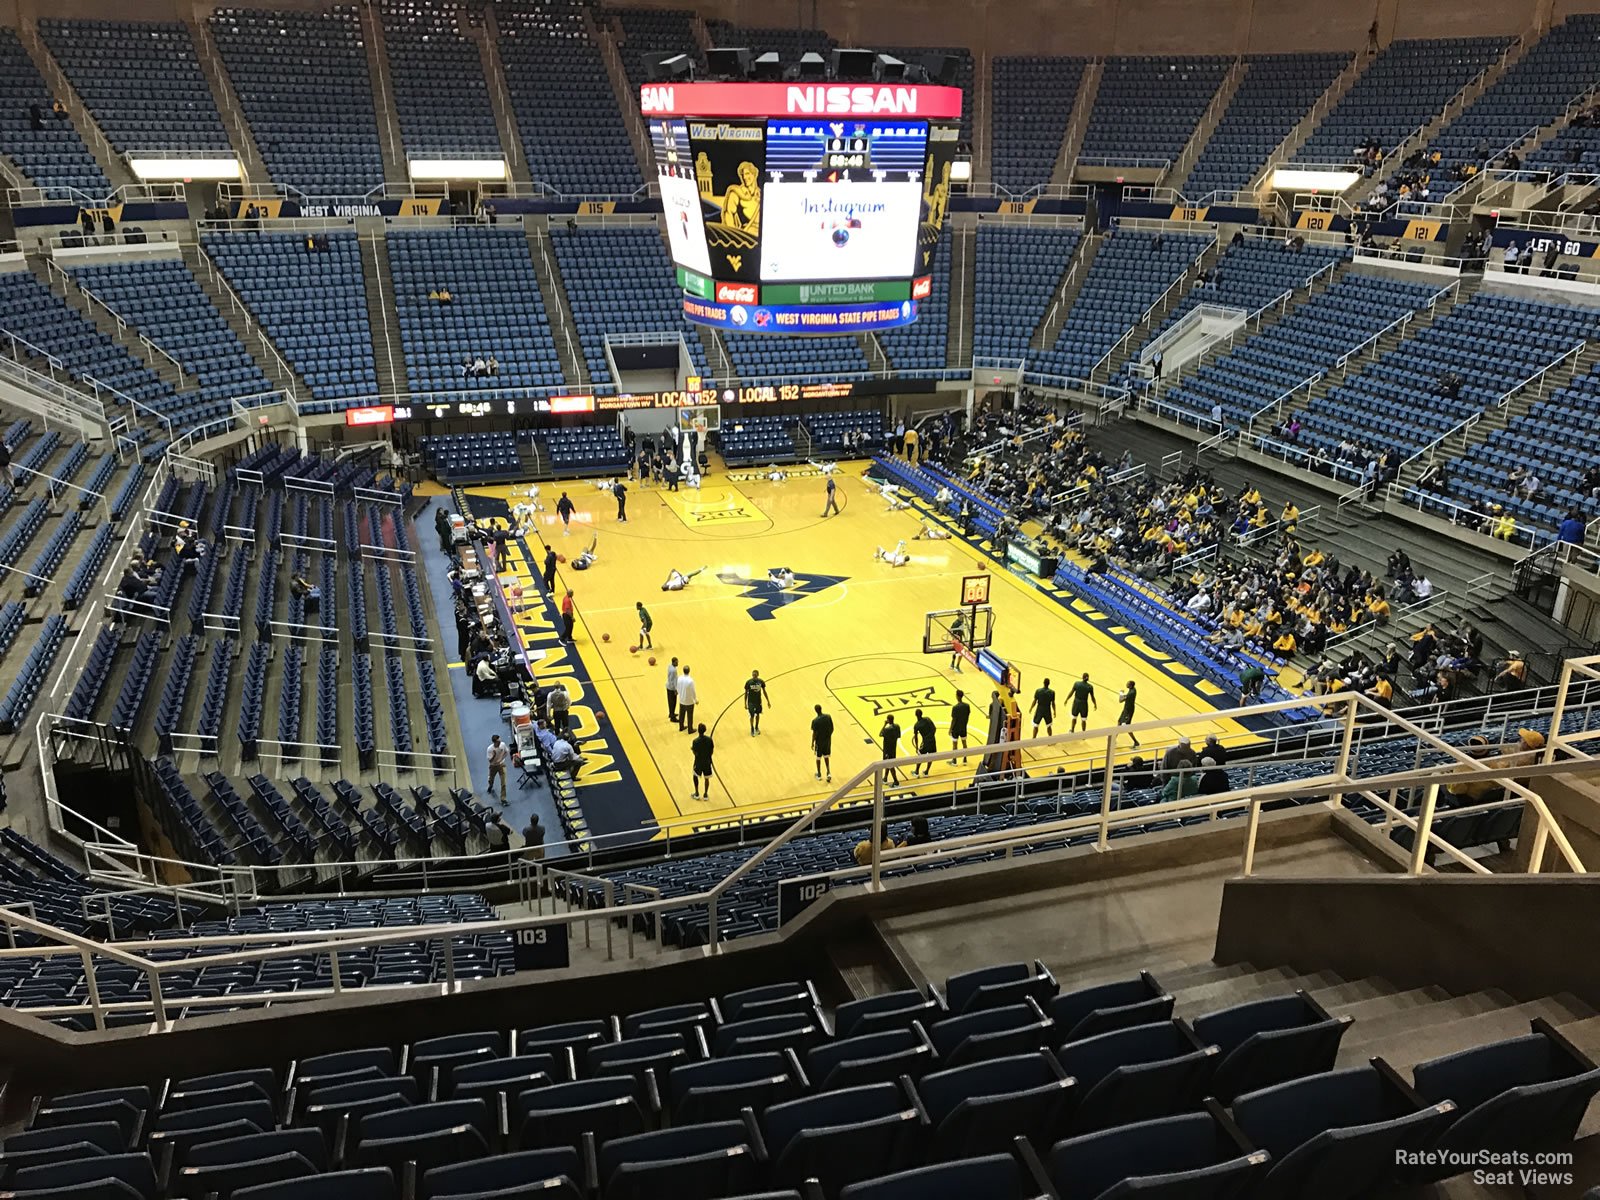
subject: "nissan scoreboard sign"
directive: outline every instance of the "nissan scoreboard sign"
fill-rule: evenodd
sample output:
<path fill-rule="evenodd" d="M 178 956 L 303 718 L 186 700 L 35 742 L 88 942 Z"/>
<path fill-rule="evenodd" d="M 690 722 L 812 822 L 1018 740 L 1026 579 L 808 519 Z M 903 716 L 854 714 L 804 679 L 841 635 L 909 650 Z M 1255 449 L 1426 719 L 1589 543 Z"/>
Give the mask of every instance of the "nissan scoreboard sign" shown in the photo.
<path fill-rule="evenodd" d="M 752 118 L 794 116 L 886 116 L 957 120 L 962 118 L 962 94 L 960 88 L 924 85 L 798 83 L 658 83 L 641 87 L 641 112 L 648 118 L 656 115 L 707 118 Z"/>
<path fill-rule="evenodd" d="M 964 99 L 959 88 L 899 83 L 759 82 L 732 83 L 665 82 L 643 85 L 639 94 L 654 156 L 654 180 L 687 320 L 736 334 L 824 336 L 887 330 L 912 324 L 934 289 L 932 269 L 951 204 L 951 183 Z"/>

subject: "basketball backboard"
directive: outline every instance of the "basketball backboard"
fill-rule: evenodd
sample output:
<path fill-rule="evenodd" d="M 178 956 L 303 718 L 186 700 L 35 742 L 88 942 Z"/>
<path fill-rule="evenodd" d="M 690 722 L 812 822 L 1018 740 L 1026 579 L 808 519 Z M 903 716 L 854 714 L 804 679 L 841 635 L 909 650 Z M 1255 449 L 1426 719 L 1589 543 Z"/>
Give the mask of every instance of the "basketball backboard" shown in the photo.
<path fill-rule="evenodd" d="M 951 652 L 958 641 L 970 651 L 991 645 L 994 615 L 992 608 L 987 605 L 925 613 L 924 653 Z"/>

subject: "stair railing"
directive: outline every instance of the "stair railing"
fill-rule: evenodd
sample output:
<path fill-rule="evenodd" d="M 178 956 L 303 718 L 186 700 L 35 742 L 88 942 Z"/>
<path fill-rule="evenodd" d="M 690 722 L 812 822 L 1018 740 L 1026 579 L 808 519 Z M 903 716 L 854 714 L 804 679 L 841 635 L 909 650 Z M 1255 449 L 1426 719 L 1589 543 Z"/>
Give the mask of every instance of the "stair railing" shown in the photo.
<path fill-rule="evenodd" d="M 1579 341 L 1564 352 L 1556 359 L 1546 364 L 1536 372 L 1517 383 L 1496 399 L 1492 407 L 1503 408 L 1513 399 L 1530 389 L 1537 389 L 1537 395 L 1542 398 L 1545 393 L 1545 387 L 1550 373 L 1560 368 L 1570 360 L 1576 361 L 1586 348 L 1587 342 Z"/>
<path fill-rule="evenodd" d="M 362 240 L 372 247 L 375 285 L 379 295 L 381 321 L 384 344 L 384 352 L 391 384 L 398 389 L 400 385 L 401 374 L 397 372 L 390 332 L 391 321 L 389 317 L 391 310 L 385 299 L 393 296 L 392 281 L 385 282 L 383 268 L 385 254 L 380 253 L 382 234 L 374 234 Z"/>
<path fill-rule="evenodd" d="M 195 257 L 206 271 L 207 276 L 227 300 L 230 311 L 240 316 L 248 333 L 253 335 L 278 370 L 291 403 L 297 406 L 300 400 L 297 376 L 278 350 L 275 344 L 253 315 L 251 311 L 201 245 L 194 243 Z"/>
<path fill-rule="evenodd" d="M 1173 293 L 1187 284 L 1200 261 L 1211 247 L 1207 247 L 1185 266 L 1183 270 L 1152 304 L 1143 311 L 1138 319 L 1094 365 L 1089 372 L 1090 379 L 1115 356 L 1153 316 L 1167 304 Z"/>

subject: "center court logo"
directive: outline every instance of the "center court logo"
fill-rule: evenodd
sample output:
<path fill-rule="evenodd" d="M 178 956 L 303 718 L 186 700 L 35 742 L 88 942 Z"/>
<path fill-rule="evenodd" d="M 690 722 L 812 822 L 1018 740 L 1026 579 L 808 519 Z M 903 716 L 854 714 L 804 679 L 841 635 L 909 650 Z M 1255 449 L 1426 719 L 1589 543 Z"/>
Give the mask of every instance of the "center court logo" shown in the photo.
<path fill-rule="evenodd" d="M 939 698 L 936 693 L 936 685 L 930 684 L 910 687 L 900 686 L 888 691 L 878 692 L 859 692 L 856 697 L 863 703 L 870 706 L 874 717 L 921 708 L 938 708 L 949 707 L 949 702 Z"/>
<path fill-rule="evenodd" d="M 743 588 L 740 598 L 755 601 L 747 611 L 752 620 L 772 620 L 786 606 L 804 598 L 846 582 L 848 577 L 817 574 L 795 573 L 795 584 L 791 589 L 781 590 L 768 579 L 750 579 L 731 572 L 717 574 L 719 581 L 730 586 Z"/>

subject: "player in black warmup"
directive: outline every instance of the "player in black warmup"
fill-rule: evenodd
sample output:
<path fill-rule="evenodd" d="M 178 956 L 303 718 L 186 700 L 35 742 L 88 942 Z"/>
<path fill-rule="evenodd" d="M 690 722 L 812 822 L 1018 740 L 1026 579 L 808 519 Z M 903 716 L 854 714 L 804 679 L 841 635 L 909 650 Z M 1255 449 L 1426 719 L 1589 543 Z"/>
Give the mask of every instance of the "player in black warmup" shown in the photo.
<path fill-rule="evenodd" d="M 1137 698 L 1137 688 L 1136 681 L 1130 679 L 1119 697 L 1122 701 L 1122 708 L 1117 721 L 1118 726 L 1133 724 Z M 1129 733 L 1133 745 L 1136 749 L 1140 744 L 1138 737 Z"/>
<path fill-rule="evenodd" d="M 833 719 L 822 711 L 822 705 L 818 704 L 813 706 L 816 714 L 811 724 L 811 736 L 812 746 L 816 760 L 816 778 L 822 779 L 825 769 L 827 782 L 831 782 L 831 741 L 834 730 Z"/>
<path fill-rule="evenodd" d="M 915 711 L 915 718 L 913 726 L 913 739 L 917 754 L 932 754 L 936 752 L 936 730 L 933 722 L 920 708 Z M 932 762 L 917 763 L 913 769 L 913 775 L 931 775 Z"/>
<path fill-rule="evenodd" d="M 750 721 L 750 736 L 757 736 L 760 732 L 760 721 L 767 695 L 766 683 L 761 679 L 757 670 L 752 670 L 751 676 L 744 686 L 746 706 Z"/>
<path fill-rule="evenodd" d="M 970 714 L 970 705 L 964 700 L 964 692 L 957 690 L 955 703 L 952 707 L 948 732 L 951 739 L 952 748 L 966 749 L 968 737 L 968 725 Z M 968 760 L 964 753 L 960 760 L 964 764 Z"/>
<path fill-rule="evenodd" d="M 708 735 L 705 724 L 701 723 L 697 726 L 698 734 L 691 744 L 691 750 L 693 757 L 693 798 L 700 798 L 700 782 L 703 777 L 705 781 L 705 798 L 709 799 L 710 785 L 713 769 L 714 740 Z"/>
<path fill-rule="evenodd" d="M 880 731 L 882 759 L 889 760 L 898 756 L 898 743 L 902 732 L 891 712 Z M 897 768 L 891 766 L 887 768 L 887 774 L 897 786 L 901 782 Z"/>
<path fill-rule="evenodd" d="M 1041 687 L 1036 690 L 1033 697 L 1032 736 L 1038 737 L 1041 723 L 1045 726 L 1047 735 L 1053 735 L 1053 715 L 1056 702 L 1056 694 L 1052 688 L 1050 679 L 1046 678 Z"/>
<path fill-rule="evenodd" d="M 1089 680 L 1089 672 L 1084 672 L 1080 679 L 1071 686 L 1070 732 L 1075 731 L 1081 718 L 1083 731 L 1087 731 L 1091 704 L 1097 710 L 1097 701 L 1093 687 Z"/>

